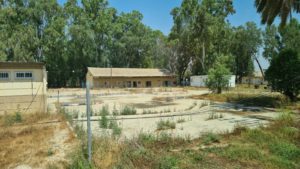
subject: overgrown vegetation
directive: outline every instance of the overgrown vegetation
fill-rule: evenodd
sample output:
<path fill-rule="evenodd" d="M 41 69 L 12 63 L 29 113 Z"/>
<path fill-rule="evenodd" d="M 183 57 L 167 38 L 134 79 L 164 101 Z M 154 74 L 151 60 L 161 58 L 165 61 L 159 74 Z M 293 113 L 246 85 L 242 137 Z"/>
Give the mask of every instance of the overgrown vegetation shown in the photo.
<path fill-rule="evenodd" d="M 127 106 L 125 106 L 120 110 L 120 114 L 123 115 L 135 115 L 137 111 L 136 110 L 134 107 L 132 107 L 125 105 Z"/>
<path fill-rule="evenodd" d="M 195 96 L 192 96 L 192 98 L 197 99 L 208 99 L 213 101 L 226 102 L 230 102 L 240 104 L 242 104 L 246 106 L 259 106 L 277 108 L 281 108 L 289 105 L 290 103 L 288 99 L 284 96 L 279 94 L 273 93 L 275 94 L 262 94 L 244 93 L 238 93 L 231 91 L 228 92 L 220 94 L 207 94 Z"/>
<path fill-rule="evenodd" d="M 207 120 L 210 120 L 222 118 L 225 116 L 221 113 L 218 113 L 212 112 L 210 113 L 209 114 L 209 118 L 208 116 Z"/>
<path fill-rule="evenodd" d="M 282 50 L 279 54 L 273 57 L 269 68 L 267 69 L 266 74 L 266 78 L 274 91 L 278 91 L 289 97 L 291 101 L 297 101 L 297 96 L 299 95 L 300 91 L 300 54 L 295 50 Z"/>
<path fill-rule="evenodd" d="M 174 129 L 176 128 L 176 123 L 169 120 L 163 121 L 165 120 L 159 120 L 161 121 L 157 122 L 157 130 L 161 130 Z"/>
<path fill-rule="evenodd" d="M 135 138 L 122 142 L 118 142 L 112 138 L 104 137 L 95 139 L 93 145 L 94 151 L 92 168 L 171 168 L 189 168 L 193 169 L 204 168 L 255 168 L 278 169 L 295 169 L 299 168 L 300 164 L 299 160 L 300 156 L 300 124 L 291 114 L 287 113 L 282 115 L 267 127 L 262 127 L 254 129 L 250 129 L 243 127 L 237 127 L 232 134 L 223 134 L 206 133 L 201 138 L 193 140 L 188 140 L 172 136 L 163 132 L 157 135 L 145 133 L 141 133 Z M 79 160 L 73 161 L 77 164 L 84 166 L 85 160 L 85 156 L 79 156 Z M 171 122 L 163 122 L 160 124 L 167 124 Z"/>

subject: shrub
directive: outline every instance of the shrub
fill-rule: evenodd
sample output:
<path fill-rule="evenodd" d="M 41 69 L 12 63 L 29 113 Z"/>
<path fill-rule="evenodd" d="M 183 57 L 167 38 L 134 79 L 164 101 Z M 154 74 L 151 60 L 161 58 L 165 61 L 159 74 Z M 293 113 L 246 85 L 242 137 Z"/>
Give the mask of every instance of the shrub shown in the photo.
<path fill-rule="evenodd" d="M 106 106 L 103 106 L 100 112 L 101 117 L 103 115 L 109 115 L 109 109 L 108 105 L 104 105 Z"/>
<path fill-rule="evenodd" d="M 77 150 L 79 151 L 75 151 L 72 155 L 71 160 L 72 158 L 71 164 L 66 168 L 71 169 L 90 169 L 94 168 L 89 164 L 89 161 L 85 158 L 85 154 L 84 154 L 83 150 Z"/>
<path fill-rule="evenodd" d="M 137 141 L 138 139 L 138 142 L 144 145 L 148 143 L 152 143 L 155 142 L 156 138 L 151 134 L 144 133 L 140 133 L 138 136 Z"/>
<path fill-rule="evenodd" d="M 178 162 L 177 158 L 171 156 L 167 156 L 163 158 L 162 158 L 160 162 L 159 163 L 159 169 L 175 169 L 179 168 L 177 166 L 177 160 Z"/>
<path fill-rule="evenodd" d="M 109 124 L 108 128 L 109 126 L 109 129 L 112 129 L 112 135 L 115 136 L 120 136 L 122 131 L 122 128 L 118 126 L 117 122 L 114 118 L 114 120 L 110 120 Z"/>
<path fill-rule="evenodd" d="M 217 63 L 215 67 L 210 69 L 209 69 L 208 73 L 208 77 L 206 83 L 206 84 L 210 90 L 219 94 L 222 93 L 222 89 L 223 89 L 228 86 L 230 77 L 230 70 L 227 68 L 226 68 L 224 64 Z"/>
<path fill-rule="evenodd" d="M 300 157 L 300 149 L 296 146 L 293 144 L 281 141 L 279 141 L 275 143 L 269 145 L 270 151 L 276 155 L 288 160 L 299 159 Z"/>
<path fill-rule="evenodd" d="M 177 123 L 181 123 L 185 122 L 185 119 L 183 118 L 181 118 L 177 120 Z"/>
<path fill-rule="evenodd" d="M 157 130 L 161 130 L 174 129 L 176 128 L 176 123 L 174 122 L 172 122 L 168 120 L 164 121 L 162 120 L 158 122 L 157 125 Z"/>
<path fill-rule="evenodd" d="M 130 107 L 126 105 L 121 111 L 120 114 L 123 115 L 135 115 L 136 113 L 136 109 L 134 107 Z"/>
<path fill-rule="evenodd" d="M 210 133 L 206 133 L 206 134 L 202 136 L 203 140 L 203 143 L 206 145 L 213 143 L 221 142 L 220 141 L 220 136 L 216 135 L 218 134 Z"/>
<path fill-rule="evenodd" d="M 19 123 L 22 122 L 22 117 L 20 113 L 21 112 L 16 112 L 15 115 L 15 122 Z"/>
<path fill-rule="evenodd" d="M 100 128 L 104 128 L 107 129 L 108 127 L 108 123 L 109 121 L 105 114 L 103 114 L 102 113 L 101 118 L 99 122 L 99 126 Z"/>

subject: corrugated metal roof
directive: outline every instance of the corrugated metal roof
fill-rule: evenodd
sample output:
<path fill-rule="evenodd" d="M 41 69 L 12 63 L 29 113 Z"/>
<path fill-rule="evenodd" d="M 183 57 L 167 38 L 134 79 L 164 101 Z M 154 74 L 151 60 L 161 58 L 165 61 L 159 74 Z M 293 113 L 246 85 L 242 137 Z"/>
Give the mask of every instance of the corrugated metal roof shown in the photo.
<path fill-rule="evenodd" d="M 157 69 L 139 68 L 104 68 L 88 67 L 88 72 L 89 72 L 95 77 L 167 77 L 174 76 L 174 74 L 170 73 L 168 70 L 164 69 Z"/>

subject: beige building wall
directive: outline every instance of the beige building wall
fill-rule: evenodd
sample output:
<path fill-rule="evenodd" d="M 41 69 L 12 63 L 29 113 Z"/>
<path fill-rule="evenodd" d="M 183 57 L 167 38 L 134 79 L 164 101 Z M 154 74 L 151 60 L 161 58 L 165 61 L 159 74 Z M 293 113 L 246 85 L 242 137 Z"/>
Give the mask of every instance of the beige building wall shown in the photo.
<path fill-rule="evenodd" d="M 137 78 L 131 77 L 122 77 L 102 78 L 98 78 L 96 77 L 92 78 L 91 76 L 86 79 L 91 83 L 93 88 L 105 88 L 114 87 L 112 88 L 119 87 L 117 88 L 129 87 L 127 88 L 134 87 L 142 88 L 147 87 L 155 87 L 170 86 L 174 86 L 176 82 L 176 78 L 172 77 L 135 77 Z M 147 82 L 151 82 L 151 86 L 147 86 Z"/>
<path fill-rule="evenodd" d="M 0 79 L 0 115 L 7 113 L 12 113 L 16 112 L 25 113 L 30 113 L 45 112 L 47 108 L 47 76 L 45 68 L 25 68 L 21 69 L 14 67 L 11 66 L 7 67 L 0 67 L 0 72 L 9 72 L 9 79 Z M 31 72 L 33 77 L 30 79 L 18 79 L 15 77 L 17 72 Z"/>

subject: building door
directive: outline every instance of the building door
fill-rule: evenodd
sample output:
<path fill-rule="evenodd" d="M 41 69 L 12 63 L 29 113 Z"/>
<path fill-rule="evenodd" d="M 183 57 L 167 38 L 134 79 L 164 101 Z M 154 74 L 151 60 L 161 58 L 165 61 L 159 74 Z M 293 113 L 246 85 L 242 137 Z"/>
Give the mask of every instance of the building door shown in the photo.
<path fill-rule="evenodd" d="M 151 85 L 151 81 L 146 81 L 146 87 L 151 87 L 152 83 Z"/>

